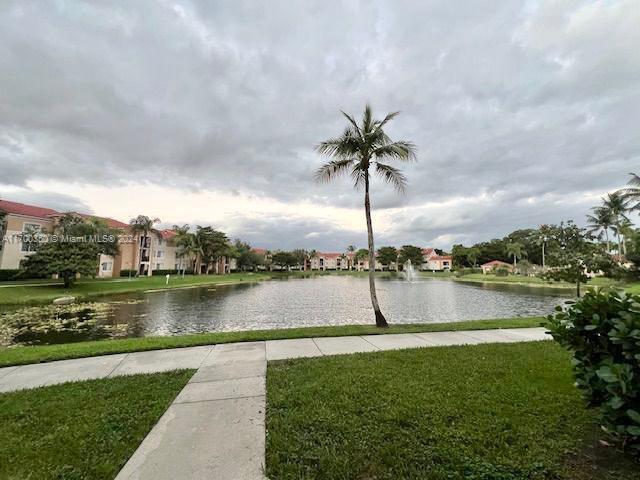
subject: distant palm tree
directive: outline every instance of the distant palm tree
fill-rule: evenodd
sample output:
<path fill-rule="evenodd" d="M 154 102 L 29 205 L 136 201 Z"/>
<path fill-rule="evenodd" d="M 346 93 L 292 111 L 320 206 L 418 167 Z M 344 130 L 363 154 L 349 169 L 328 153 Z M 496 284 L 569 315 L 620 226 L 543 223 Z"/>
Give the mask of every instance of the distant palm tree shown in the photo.
<path fill-rule="evenodd" d="M 524 253 L 524 247 L 521 243 L 517 242 L 511 242 L 506 245 L 505 249 L 505 253 L 509 256 L 513 256 L 513 262 L 514 268 L 517 267 L 517 259 L 523 257 Z"/>
<path fill-rule="evenodd" d="M 593 214 L 587 215 L 587 221 L 589 222 L 587 226 L 589 233 L 596 234 L 600 239 L 604 235 L 607 247 L 607 253 L 611 250 L 610 246 L 609 231 L 614 225 L 614 219 L 610 210 L 603 206 L 592 207 Z"/>
<path fill-rule="evenodd" d="M 161 221 L 157 218 L 150 219 L 150 217 L 143 215 L 139 215 L 130 221 L 130 228 L 134 236 L 138 236 L 138 264 L 137 269 L 139 275 L 141 272 L 141 268 L 143 252 L 149 233 L 153 231 L 154 224 L 155 224 Z M 151 246 L 150 243 L 148 252 L 150 268 L 151 270 Z"/>
<path fill-rule="evenodd" d="M 349 123 L 341 136 L 320 143 L 316 148 L 317 152 L 335 158 L 318 169 L 315 180 L 327 182 L 337 176 L 349 173 L 356 187 L 364 187 L 364 201 L 368 238 L 369 262 L 369 278 L 370 294 L 377 327 L 387 327 L 388 324 L 380 309 L 375 288 L 375 252 L 370 203 L 370 167 L 375 166 L 375 172 L 385 181 L 393 185 L 398 192 L 404 192 L 406 185 L 406 178 L 399 169 L 382 162 L 389 160 L 412 161 L 416 159 L 414 143 L 406 141 L 392 141 L 383 130 L 384 126 L 400 112 L 389 113 L 382 121 L 373 118 L 371 107 L 366 105 L 361 123 L 359 125 L 352 116 L 342 112 Z"/>
<path fill-rule="evenodd" d="M 534 240 L 536 244 L 541 247 L 541 259 L 543 271 L 546 266 L 546 260 L 545 256 L 546 244 L 548 240 L 549 229 L 549 225 L 541 225 L 536 234 Z"/>
<path fill-rule="evenodd" d="M 347 248 L 347 252 L 349 252 L 348 263 L 348 270 L 351 271 L 353 267 L 354 253 L 356 251 L 356 247 L 353 245 L 349 245 Z"/>
<path fill-rule="evenodd" d="M 628 201 L 636 203 L 629 209 L 634 210 L 640 210 L 640 176 L 634 173 L 630 173 L 631 179 L 628 181 L 627 186 L 619 191 Z"/>
<path fill-rule="evenodd" d="M 618 259 L 621 260 L 622 250 L 622 241 L 621 237 L 622 233 L 622 226 L 625 221 L 629 221 L 625 214 L 628 212 L 628 206 L 629 200 L 621 191 L 615 191 L 617 192 L 607 194 L 607 196 L 603 198 L 603 207 L 608 211 L 612 218 L 613 222 L 614 233 L 616 234 L 618 246 Z"/>
<path fill-rule="evenodd" d="M 190 226 L 186 224 L 182 226 L 174 225 L 172 229 L 176 232 L 175 243 L 177 247 L 177 254 L 180 259 L 180 264 L 182 272 L 182 277 L 184 278 L 186 267 L 185 260 L 190 263 L 196 252 L 195 237 L 190 231 Z"/>

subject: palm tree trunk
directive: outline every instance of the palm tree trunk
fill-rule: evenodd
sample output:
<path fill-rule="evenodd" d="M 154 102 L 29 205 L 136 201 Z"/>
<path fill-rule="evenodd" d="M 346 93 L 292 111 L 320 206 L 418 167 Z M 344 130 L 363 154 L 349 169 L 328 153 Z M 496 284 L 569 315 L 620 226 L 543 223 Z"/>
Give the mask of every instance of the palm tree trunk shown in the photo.
<path fill-rule="evenodd" d="M 369 193 L 369 177 L 368 172 L 366 172 L 365 179 L 365 209 L 367 229 L 369 254 L 369 281 L 370 293 L 372 304 L 374 310 L 376 326 L 382 328 L 388 327 L 388 324 L 380 309 L 377 297 L 375 283 L 375 258 L 374 241 L 371 216 L 371 211 Z"/>
<path fill-rule="evenodd" d="M 607 249 L 607 253 L 611 253 L 610 242 L 608 232 L 608 228 L 605 229 L 605 234 Z"/>

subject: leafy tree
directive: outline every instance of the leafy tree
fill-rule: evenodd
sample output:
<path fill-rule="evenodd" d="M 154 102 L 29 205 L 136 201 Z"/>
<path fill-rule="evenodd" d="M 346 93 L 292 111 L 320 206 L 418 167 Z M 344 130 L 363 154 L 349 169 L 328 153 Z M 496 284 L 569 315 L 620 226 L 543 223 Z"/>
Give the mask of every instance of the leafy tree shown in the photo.
<path fill-rule="evenodd" d="M 295 255 L 291 252 L 284 251 L 280 251 L 273 254 L 272 259 L 273 264 L 282 268 L 287 269 L 293 266 L 298 264 L 298 260 Z"/>
<path fill-rule="evenodd" d="M 455 267 L 463 267 L 468 264 L 468 259 L 467 255 L 468 251 L 468 248 L 461 244 L 455 244 L 452 248 L 452 262 Z"/>
<path fill-rule="evenodd" d="M 400 193 L 405 190 L 406 178 L 401 171 L 385 162 L 392 160 L 408 161 L 415 160 L 415 146 L 409 141 L 392 141 L 385 132 L 383 128 L 388 122 L 397 116 L 399 112 L 390 113 L 382 120 L 373 119 L 371 107 L 367 104 L 360 124 L 351 116 L 342 112 L 349 123 L 341 136 L 321 142 L 316 148 L 317 152 L 335 158 L 318 169 L 315 179 L 327 182 L 342 174 L 349 173 L 356 187 L 364 187 L 364 203 L 368 237 L 369 263 L 369 278 L 370 294 L 377 327 L 387 327 L 388 324 L 380 309 L 375 288 L 375 251 L 370 202 L 370 167 L 374 167 L 376 174 L 396 188 Z"/>
<path fill-rule="evenodd" d="M 308 256 L 308 254 L 306 250 L 302 249 L 296 249 L 291 252 L 296 261 L 295 265 L 299 267 L 300 269 L 304 269 Z"/>
<path fill-rule="evenodd" d="M 477 267 L 477 261 L 481 253 L 479 248 L 477 247 L 472 247 L 467 249 L 466 254 L 467 260 L 471 263 L 474 268 Z"/>
<path fill-rule="evenodd" d="M 423 262 L 422 248 L 410 245 L 403 245 L 399 252 L 398 259 L 399 264 L 404 264 L 410 260 L 412 265 L 416 266 L 419 269 Z"/>
<path fill-rule="evenodd" d="M 237 262 L 237 266 L 241 271 L 254 270 L 263 263 L 263 258 L 254 251 L 248 243 L 243 242 L 239 240 L 235 240 L 235 247 L 238 253 Z"/>
<path fill-rule="evenodd" d="M 197 271 L 199 274 L 203 264 L 206 268 L 206 273 L 209 273 L 212 264 L 216 264 L 219 259 L 224 256 L 228 256 L 231 252 L 231 248 L 228 237 L 222 232 L 216 230 L 209 226 L 204 227 L 197 225 L 195 235 L 195 241 L 197 254 L 196 261 Z"/>
<path fill-rule="evenodd" d="M 384 266 L 390 269 L 390 264 L 396 262 L 398 258 L 398 252 L 396 248 L 391 246 L 386 246 L 378 249 L 377 256 L 378 261 Z"/>
<path fill-rule="evenodd" d="M 96 226 L 72 215 L 64 215 L 56 227 L 53 235 L 42 235 L 43 242 L 39 244 L 38 249 L 23 262 L 23 268 L 29 275 L 38 276 L 48 276 L 56 274 L 63 279 L 65 288 L 70 288 L 78 274 L 83 276 L 92 277 L 96 275 L 101 251 L 100 243 L 91 239 L 98 234 Z"/>
<path fill-rule="evenodd" d="M 590 280 L 589 275 L 601 271 L 606 273 L 612 269 L 611 258 L 604 250 L 603 245 L 593 242 L 594 238 L 587 230 L 577 226 L 571 221 L 562 223 L 558 226 L 549 226 L 549 245 L 548 264 L 551 268 L 545 273 L 546 278 L 576 284 L 576 294 L 580 298 L 581 286 Z"/>
<path fill-rule="evenodd" d="M 368 258 L 370 252 L 366 249 L 362 248 L 356 251 L 354 256 L 354 260 L 357 266 L 361 261 L 363 261 Z"/>

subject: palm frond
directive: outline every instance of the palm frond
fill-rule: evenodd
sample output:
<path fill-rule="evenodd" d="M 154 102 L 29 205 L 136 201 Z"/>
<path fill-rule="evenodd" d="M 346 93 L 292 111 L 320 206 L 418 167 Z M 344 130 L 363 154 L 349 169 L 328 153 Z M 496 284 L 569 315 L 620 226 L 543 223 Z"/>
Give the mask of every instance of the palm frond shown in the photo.
<path fill-rule="evenodd" d="M 416 161 L 416 149 L 413 143 L 405 141 L 397 141 L 379 146 L 372 153 L 378 158 L 383 158 L 381 159 L 391 158 L 403 161 Z"/>
<path fill-rule="evenodd" d="M 360 127 L 352 116 L 341 110 L 341 112 L 343 115 L 349 122 L 352 126 L 355 132 L 360 136 L 362 135 L 362 131 L 361 131 Z"/>
<path fill-rule="evenodd" d="M 362 132 L 363 136 L 373 131 L 373 126 L 374 124 L 372 110 L 370 104 L 366 104 L 365 109 L 363 115 L 362 128 Z"/>
<path fill-rule="evenodd" d="M 406 189 L 407 181 L 406 177 L 402 174 L 400 170 L 396 168 L 389 165 L 376 162 L 376 173 L 386 182 L 392 185 L 399 193 L 403 193 Z"/>
<path fill-rule="evenodd" d="M 355 133 L 352 128 L 347 127 L 341 136 L 337 138 L 332 138 L 322 142 L 315 147 L 315 150 L 319 153 L 328 156 L 341 158 L 352 157 L 358 153 L 360 149 L 360 138 Z"/>
<path fill-rule="evenodd" d="M 347 173 L 350 167 L 354 163 L 354 159 L 344 159 L 338 160 L 331 161 L 323 165 L 317 170 L 315 174 L 315 178 L 316 182 L 325 183 L 330 181 L 336 177 L 341 175 Z"/>
<path fill-rule="evenodd" d="M 393 119 L 400 114 L 400 111 L 398 111 L 387 114 L 385 118 L 381 121 L 376 122 L 375 126 L 375 130 L 380 130 L 387 123 L 391 120 Z"/>

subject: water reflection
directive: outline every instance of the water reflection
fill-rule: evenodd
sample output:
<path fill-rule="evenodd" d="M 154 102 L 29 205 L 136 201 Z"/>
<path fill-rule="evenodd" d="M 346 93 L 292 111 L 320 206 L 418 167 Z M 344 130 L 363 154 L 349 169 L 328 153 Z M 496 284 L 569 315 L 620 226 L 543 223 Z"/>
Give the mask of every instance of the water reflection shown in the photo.
<path fill-rule="evenodd" d="M 91 328 L 79 328 L 71 335 L 73 339 L 100 338 L 107 336 L 126 336 L 173 335 L 217 331 L 227 331 L 373 323 L 367 279 L 363 277 L 345 276 L 324 276 L 305 279 L 300 278 L 239 285 L 214 286 L 141 294 L 131 294 L 112 297 L 102 314 L 92 319 Z M 473 284 L 435 279 L 407 282 L 398 278 L 382 278 L 377 282 L 379 301 L 390 323 L 429 323 L 548 314 L 556 305 L 567 299 L 565 292 L 553 291 L 551 296 L 538 288 Z M 67 340 L 70 334 L 60 337 L 39 334 L 37 329 L 15 340 L 31 343 L 56 343 Z"/>

